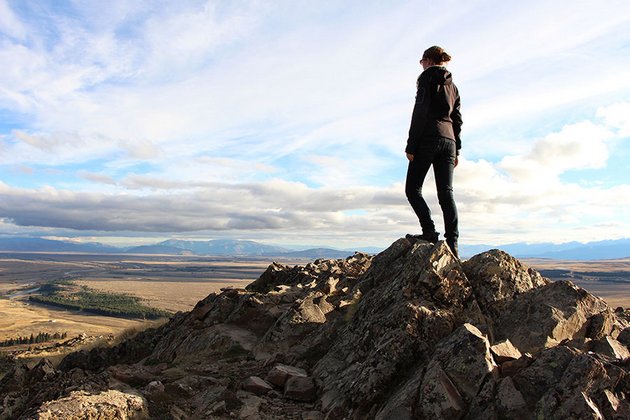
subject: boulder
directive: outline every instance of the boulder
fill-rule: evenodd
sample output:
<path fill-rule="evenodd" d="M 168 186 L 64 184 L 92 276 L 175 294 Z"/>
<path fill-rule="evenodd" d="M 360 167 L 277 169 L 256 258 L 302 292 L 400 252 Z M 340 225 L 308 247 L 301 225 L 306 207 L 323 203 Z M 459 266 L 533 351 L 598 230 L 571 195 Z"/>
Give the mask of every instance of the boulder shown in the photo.
<path fill-rule="evenodd" d="M 307 402 L 313 402 L 316 398 L 316 387 L 313 378 L 301 376 L 291 376 L 286 382 L 284 389 L 284 396 L 290 399 Z"/>
<path fill-rule="evenodd" d="M 307 375 L 306 370 L 282 364 L 276 364 L 268 373 L 265 379 L 267 382 L 276 386 L 283 388 L 288 379 L 294 377 L 306 377 Z"/>
<path fill-rule="evenodd" d="M 592 295 L 570 282 L 566 281 L 556 281 L 521 294 L 505 304 L 500 312 L 491 317 L 491 323 L 494 334 L 494 339 L 498 341 L 508 339 L 521 351 L 533 353 L 559 344 L 564 340 L 569 340 L 585 337 L 591 318 L 607 310 L 607 305 L 603 300 Z"/>
<path fill-rule="evenodd" d="M 272 386 L 264 380 L 259 377 L 255 376 L 251 376 L 242 381 L 241 387 L 246 391 L 251 392 L 258 395 L 264 395 L 273 390 Z"/>
<path fill-rule="evenodd" d="M 495 310 L 495 304 L 508 302 L 521 294 L 546 285 L 551 282 L 547 279 L 543 278 L 538 272 L 526 266 L 510 255 L 498 249 L 494 249 L 477 255 L 464 262 L 463 269 L 474 291 L 475 297 L 484 312 L 492 314 Z"/>

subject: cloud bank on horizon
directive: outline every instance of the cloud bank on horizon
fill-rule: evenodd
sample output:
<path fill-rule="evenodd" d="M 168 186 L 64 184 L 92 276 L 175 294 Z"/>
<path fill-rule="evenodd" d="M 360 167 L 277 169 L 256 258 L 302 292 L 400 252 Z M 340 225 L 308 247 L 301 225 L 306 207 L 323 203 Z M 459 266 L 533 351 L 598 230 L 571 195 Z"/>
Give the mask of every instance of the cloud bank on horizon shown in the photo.
<path fill-rule="evenodd" d="M 404 196 L 406 161 L 404 151 L 422 50 L 433 44 L 443 45 L 454 58 L 449 67 L 462 94 L 463 150 L 455 176 L 455 192 L 460 214 L 462 243 L 558 242 L 615 239 L 630 236 L 630 76 L 630 4 L 625 0 L 514 3 L 490 0 L 426 2 L 185 1 L 0 1 L 0 230 L 0 234 L 49 236 L 132 243 L 162 237 L 206 238 L 231 237 L 285 244 L 322 244 L 343 246 L 388 245 L 394 238 L 420 229 Z M 442 224 L 431 178 L 425 186 L 438 224 Z"/>

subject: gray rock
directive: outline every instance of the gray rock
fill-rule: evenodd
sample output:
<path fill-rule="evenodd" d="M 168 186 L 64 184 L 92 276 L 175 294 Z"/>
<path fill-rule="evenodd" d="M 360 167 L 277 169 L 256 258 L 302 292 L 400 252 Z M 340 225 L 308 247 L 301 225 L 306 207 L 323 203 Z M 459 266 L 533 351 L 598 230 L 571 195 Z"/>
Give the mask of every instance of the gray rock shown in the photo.
<path fill-rule="evenodd" d="M 585 337 L 591 317 L 607 310 L 607 305 L 602 299 L 597 298 L 570 282 L 564 281 L 557 281 L 519 295 L 511 301 L 507 302 L 500 313 L 493 317 L 492 321 L 495 340 L 509 339 L 519 350 L 534 353 L 557 345 L 564 340 L 571 340 L 577 338 Z"/>
<path fill-rule="evenodd" d="M 243 404 L 238 414 L 238 419 L 249 420 L 257 420 L 261 418 L 260 413 L 260 408 L 263 401 L 261 398 L 251 395 L 239 395 L 240 398 Z"/>
<path fill-rule="evenodd" d="M 496 249 L 474 256 L 462 264 L 467 277 L 474 291 L 475 297 L 483 310 L 492 313 L 495 303 L 504 303 L 525 292 L 547 285 L 550 281 L 544 278 L 536 271 L 526 266 L 505 252 Z"/>
<path fill-rule="evenodd" d="M 525 353 L 518 359 L 514 360 L 510 360 L 503 362 L 500 366 L 501 376 L 513 376 L 519 372 L 533 363 L 534 359 L 531 354 Z"/>
<path fill-rule="evenodd" d="M 144 391 L 149 394 L 165 392 L 165 388 L 161 381 L 151 381 L 144 389 Z"/>
<path fill-rule="evenodd" d="M 429 418 L 455 418 L 463 416 L 468 405 L 479 392 L 486 380 L 496 378 L 498 369 L 490 353 L 490 346 L 486 337 L 475 327 L 469 324 L 465 324 L 437 345 L 433 358 L 427 366 L 427 373 L 422 381 L 421 390 L 416 409 L 423 416 Z"/>
<path fill-rule="evenodd" d="M 223 414 L 227 412 L 227 406 L 226 402 L 222 400 L 215 403 L 211 406 L 209 408 L 206 412 L 206 415 L 219 415 Z"/>
<path fill-rule="evenodd" d="M 455 385 L 439 364 L 432 364 L 428 369 L 421 386 L 420 393 L 421 394 L 416 411 L 420 412 L 423 418 L 460 418 L 465 414 L 467 407 L 463 397 L 460 393 Z"/>
<path fill-rule="evenodd" d="M 496 404 L 498 416 L 501 418 L 518 419 L 532 419 L 532 412 L 528 409 L 527 404 L 520 391 L 515 387 L 514 383 L 510 377 L 506 377 L 499 382 L 496 394 Z"/>
<path fill-rule="evenodd" d="M 283 388 L 287 380 L 292 377 L 306 377 L 307 375 L 306 371 L 302 369 L 282 364 L 277 364 L 269 371 L 265 379 L 269 383 L 277 386 Z"/>
<path fill-rule="evenodd" d="M 272 386 L 264 380 L 259 377 L 255 376 L 250 376 L 243 381 L 241 385 L 242 389 L 246 391 L 251 392 L 258 395 L 264 395 L 273 390 Z"/>
<path fill-rule="evenodd" d="M 316 398 L 316 387 L 313 378 L 300 376 L 291 376 L 286 382 L 284 390 L 284 396 L 290 399 L 307 402 L 313 402 Z"/>

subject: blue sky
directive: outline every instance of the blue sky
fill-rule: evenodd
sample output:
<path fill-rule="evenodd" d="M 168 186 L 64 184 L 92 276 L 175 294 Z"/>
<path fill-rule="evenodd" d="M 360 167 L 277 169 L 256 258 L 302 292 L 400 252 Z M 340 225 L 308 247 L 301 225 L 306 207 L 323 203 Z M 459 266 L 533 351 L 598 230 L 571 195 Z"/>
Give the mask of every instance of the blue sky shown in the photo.
<path fill-rule="evenodd" d="M 420 230 L 404 195 L 405 145 L 422 51 L 433 44 L 441 45 L 454 57 L 449 66 L 462 97 L 462 155 L 455 174 L 455 192 L 460 214 L 462 244 L 588 241 L 629 237 L 630 179 L 630 5 L 627 0 L 579 1 L 405 1 L 51 1 L 0 0 L 0 231 L 0 235 L 27 235 L 121 244 L 140 244 L 173 237 L 191 239 L 239 238 L 285 245 L 306 244 L 344 247 L 385 246 L 406 233 Z M 438 226 L 443 224 L 431 177 L 424 188 Z"/>

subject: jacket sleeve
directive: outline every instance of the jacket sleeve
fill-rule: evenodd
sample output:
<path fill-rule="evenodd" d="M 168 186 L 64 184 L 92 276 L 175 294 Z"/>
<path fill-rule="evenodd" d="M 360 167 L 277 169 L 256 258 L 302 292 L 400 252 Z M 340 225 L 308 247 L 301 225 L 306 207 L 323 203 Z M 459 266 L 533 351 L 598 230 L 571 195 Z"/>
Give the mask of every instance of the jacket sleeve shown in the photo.
<path fill-rule="evenodd" d="M 429 78 L 421 75 L 418 79 L 415 103 L 412 115 L 407 144 L 405 151 L 407 153 L 414 154 L 416 151 L 426 124 L 429 109 L 430 99 Z"/>
<path fill-rule="evenodd" d="M 450 117 L 452 121 L 453 129 L 455 135 L 456 145 L 457 154 L 459 155 L 459 151 L 461 148 L 461 140 L 460 135 L 461 131 L 461 127 L 463 123 L 461 114 L 460 109 L 461 104 L 460 103 L 460 97 L 458 91 L 456 87 L 455 92 L 456 94 L 452 112 Z"/>

